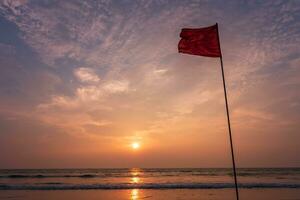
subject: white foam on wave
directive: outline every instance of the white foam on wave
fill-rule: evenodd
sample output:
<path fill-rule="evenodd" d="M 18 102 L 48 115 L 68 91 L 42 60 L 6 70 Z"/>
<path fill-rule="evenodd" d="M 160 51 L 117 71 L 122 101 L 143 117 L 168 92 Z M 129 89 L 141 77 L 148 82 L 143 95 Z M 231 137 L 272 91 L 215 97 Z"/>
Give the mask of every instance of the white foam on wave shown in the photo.
<path fill-rule="evenodd" d="M 127 189 L 219 189 L 234 188 L 234 183 L 162 183 L 158 184 L 154 183 L 134 184 L 67 184 L 59 183 L 55 184 L 50 184 L 41 185 L 25 184 L 0 184 L 0 190 L 79 190 L 100 189 L 104 190 Z M 296 183 L 240 183 L 239 188 L 255 189 L 258 188 L 300 188 L 300 184 Z"/>

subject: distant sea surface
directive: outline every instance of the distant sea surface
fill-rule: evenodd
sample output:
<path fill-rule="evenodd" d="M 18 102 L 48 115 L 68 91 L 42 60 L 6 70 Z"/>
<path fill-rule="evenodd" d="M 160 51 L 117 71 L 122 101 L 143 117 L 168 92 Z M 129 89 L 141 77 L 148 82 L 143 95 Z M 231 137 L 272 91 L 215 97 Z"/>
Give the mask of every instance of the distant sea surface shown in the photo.
<path fill-rule="evenodd" d="M 219 189 L 234 188 L 234 184 L 232 174 L 232 169 L 222 168 L 172 168 L 168 169 L 150 168 L 145 169 L 135 168 L 129 169 L 34 169 L 0 170 L 0 190 L 87 190 L 91 189 L 104 190 L 131 189 Z M 238 180 L 240 188 L 249 189 L 255 189 L 262 188 L 266 189 L 283 188 L 300 188 L 300 168 L 243 168 L 238 170 Z"/>

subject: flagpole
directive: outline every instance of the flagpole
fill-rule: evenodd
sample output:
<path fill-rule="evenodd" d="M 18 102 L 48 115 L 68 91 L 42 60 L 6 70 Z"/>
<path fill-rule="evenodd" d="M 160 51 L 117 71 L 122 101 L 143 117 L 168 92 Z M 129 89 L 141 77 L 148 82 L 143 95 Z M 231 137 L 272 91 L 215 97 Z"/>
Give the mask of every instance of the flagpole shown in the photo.
<path fill-rule="evenodd" d="M 239 200 L 239 194 L 237 181 L 237 177 L 235 161 L 233 146 L 232 138 L 231 127 L 229 111 L 228 104 L 227 95 L 225 79 L 224 73 L 223 62 L 222 55 L 221 53 L 220 59 L 222 75 L 223 85 L 224 91 L 225 103 L 226 107 L 227 119 L 229 134 L 230 141 L 231 153 L 233 168 L 234 177 L 235 187 L 236 195 L 236 199 Z M 219 33 L 218 28 L 218 24 L 216 24 L 217 28 L 218 38 L 219 41 L 218 42 L 220 51 L 221 51 L 220 44 Z"/>

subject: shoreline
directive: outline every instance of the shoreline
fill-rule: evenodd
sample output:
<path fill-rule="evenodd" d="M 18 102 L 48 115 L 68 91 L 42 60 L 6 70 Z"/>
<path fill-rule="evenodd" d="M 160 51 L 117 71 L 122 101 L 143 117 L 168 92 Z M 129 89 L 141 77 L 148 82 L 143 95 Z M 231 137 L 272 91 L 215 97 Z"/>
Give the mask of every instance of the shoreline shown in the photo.
<path fill-rule="evenodd" d="M 182 200 L 186 199 L 193 200 L 199 199 L 208 200 L 231 200 L 235 198 L 235 194 L 233 189 L 162 189 L 164 190 L 156 189 L 151 189 L 143 190 L 137 189 L 127 190 L 69 190 L 45 191 L 47 190 L 42 191 L 34 190 L 35 191 L 21 190 L 6 190 L 8 191 L 0 190 L 0 199 L 12 199 L 36 200 L 41 199 L 45 200 L 56 199 L 68 199 L 77 200 L 82 199 L 97 200 L 101 199 L 114 200 L 135 200 L 144 199 L 167 200 L 171 200 L 175 199 Z M 270 199 L 274 200 L 289 199 L 298 199 L 300 195 L 300 190 L 292 188 L 286 189 L 264 189 L 240 189 L 240 195 L 241 199 L 246 200 L 261 200 Z"/>

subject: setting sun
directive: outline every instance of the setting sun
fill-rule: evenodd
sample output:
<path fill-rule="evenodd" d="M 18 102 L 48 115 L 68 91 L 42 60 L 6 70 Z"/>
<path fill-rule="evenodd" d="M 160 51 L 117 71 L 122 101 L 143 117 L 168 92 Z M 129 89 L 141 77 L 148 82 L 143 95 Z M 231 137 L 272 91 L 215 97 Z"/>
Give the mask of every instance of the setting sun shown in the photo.
<path fill-rule="evenodd" d="M 131 146 L 133 149 L 137 149 L 140 148 L 140 144 L 136 142 L 135 142 L 131 144 Z"/>

